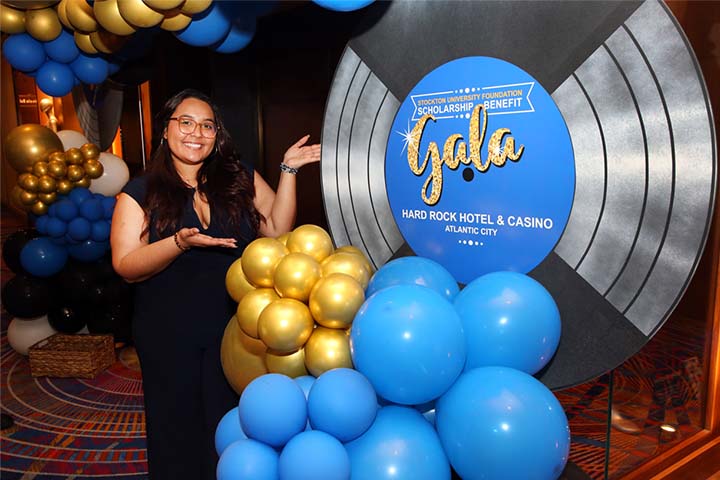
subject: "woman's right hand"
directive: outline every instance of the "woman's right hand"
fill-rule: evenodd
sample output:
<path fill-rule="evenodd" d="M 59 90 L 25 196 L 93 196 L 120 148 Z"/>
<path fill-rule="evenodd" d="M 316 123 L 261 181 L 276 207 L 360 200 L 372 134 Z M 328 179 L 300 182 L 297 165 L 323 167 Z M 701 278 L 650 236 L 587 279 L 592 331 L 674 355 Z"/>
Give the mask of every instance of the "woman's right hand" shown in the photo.
<path fill-rule="evenodd" d="M 218 238 L 203 234 L 202 234 L 198 228 L 182 228 L 177 233 L 177 240 L 180 246 L 185 249 L 196 247 L 212 247 L 237 248 L 237 241 L 233 238 Z"/>

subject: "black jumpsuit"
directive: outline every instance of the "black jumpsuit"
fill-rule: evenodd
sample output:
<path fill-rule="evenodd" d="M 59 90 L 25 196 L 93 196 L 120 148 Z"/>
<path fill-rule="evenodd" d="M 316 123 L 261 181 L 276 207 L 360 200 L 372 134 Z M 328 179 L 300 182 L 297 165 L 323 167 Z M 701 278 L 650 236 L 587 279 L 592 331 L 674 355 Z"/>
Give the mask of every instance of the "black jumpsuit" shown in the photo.
<path fill-rule="evenodd" d="M 214 434 L 217 424 L 226 412 L 237 405 L 238 397 L 224 377 L 220 360 L 220 348 L 223 332 L 236 307 L 225 288 L 225 275 L 228 268 L 241 254 L 247 243 L 238 237 L 238 248 L 194 248 L 180 255 L 163 271 L 135 285 L 133 335 L 142 370 L 146 421 L 149 474 L 152 480 L 214 479 L 217 457 L 214 447 Z M 228 237 L 221 231 L 211 203 L 211 220 L 208 228 L 204 230 L 192 204 L 191 194 L 184 210 L 183 227 L 198 227 L 202 233 L 217 237 Z M 143 206 L 146 195 L 146 177 L 139 177 L 130 181 L 122 190 Z M 158 232 L 151 228 L 149 242 L 160 241 Z M 242 234 L 247 239 L 252 235 L 250 226 Z"/>

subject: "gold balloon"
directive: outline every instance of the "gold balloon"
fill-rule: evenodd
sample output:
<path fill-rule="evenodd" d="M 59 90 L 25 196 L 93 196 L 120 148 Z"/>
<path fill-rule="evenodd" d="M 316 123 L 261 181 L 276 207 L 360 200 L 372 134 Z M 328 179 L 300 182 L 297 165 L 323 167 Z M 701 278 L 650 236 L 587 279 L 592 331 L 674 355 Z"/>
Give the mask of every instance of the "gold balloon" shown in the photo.
<path fill-rule="evenodd" d="M 305 352 L 305 363 L 308 370 L 313 376 L 319 377 L 322 373 L 335 368 L 353 368 L 350 351 L 348 331 L 321 327 L 316 327 L 304 348 Z"/>
<path fill-rule="evenodd" d="M 48 212 L 48 205 L 47 205 L 43 202 L 39 200 L 31 206 L 31 212 L 35 215 L 39 216 L 44 215 Z"/>
<path fill-rule="evenodd" d="M 62 161 L 64 164 L 66 161 L 66 159 L 64 151 L 60 150 L 61 151 L 56 151 L 49 154 L 47 160 L 48 163 L 54 161 Z"/>
<path fill-rule="evenodd" d="M 38 196 L 39 201 L 43 202 L 47 205 L 49 205 L 53 203 L 57 200 L 57 193 L 53 192 L 51 193 L 39 193 Z"/>
<path fill-rule="evenodd" d="M 93 44 L 89 34 L 86 34 L 75 30 L 74 34 L 74 38 L 75 42 L 79 49 L 86 53 L 91 54 L 97 54 L 98 51 Z"/>
<path fill-rule="evenodd" d="M 280 298 L 272 288 L 259 288 L 248 292 L 240 301 L 237 308 L 236 318 L 240 326 L 244 333 L 254 338 L 259 338 L 258 329 L 258 323 L 261 312 L 271 303 Z"/>
<path fill-rule="evenodd" d="M 131 35 L 138 30 L 126 21 L 121 15 L 118 6 L 117 0 L 96 0 L 93 5 L 93 9 L 96 20 L 105 30 L 116 35 L 123 36 Z"/>
<path fill-rule="evenodd" d="M 27 207 L 24 205 L 20 199 L 20 197 L 24 191 L 22 188 L 17 185 L 15 185 L 11 191 L 10 196 L 10 205 L 17 209 L 22 210 L 26 210 Z"/>
<path fill-rule="evenodd" d="M 279 261 L 274 271 L 273 280 L 275 290 L 281 297 L 294 299 L 306 302 L 314 285 L 320 278 L 321 271 L 319 263 L 312 257 L 303 253 L 289 253 Z"/>
<path fill-rule="evenodd" d="M 286 298 L 281 298 L 272 302 L 264 308 L 258 320 L 258 332 L 261 340 L 271 349 L 281 353 L 294 352 L 303 346 L 313 332 L 314 322 L 307 306 L 298 300 Z"/>
<path fill-rule="evenodd" d="M 18 185 L 25 190 L 32 192 L 37 192 L 39 188 L 39 181 L 38 177 L 30 173 L 23 173 L 18 176 L 17 181 Z"/>
<path fill-rule="evenodd" d="M 85 172 L 82 166 L 74 165 L 69 165 L 67 171 L 67 179 L 73 182 L 77 182 L 85 176 Z"/>
<path fill-rule="evenodd" d="M 242 269 L 241 259 L 239 258 L 233 262 L 226 273 L 225 282 L 226 288 L 229 294 L 235 302 L 240 302 L 244 296 L 255 288 L 247 279 Z"/>
<path fill-rule="evenodd" d="M 266 237 L 256 239 L 247 246 L 242 255 L 241 260 L 243 271 L 247 279 L 254 285 L 258 287 L 273 287 L 273 276 L 275 268 L 278 262 L 288 253 L 288 249 L 280 242 L 273 238 Z"/>
<path fill-rule="evenodd" d="M 163 13 L 157 11 L 151 8 L 141 0 L 125 0 L 118 2 L 118 9 L 123 19 L 133 26 L 141 28 L 149 28 L 158 25 L 163 21 L 164 17 Z"/>
<path fill-rule="evenodd" d="M 364 290 L 359 282 L 348 275 L 340 273 L 334 273 L 319 280 L 312 290 L 309 301 L 309 308 L 316 321 L 324 327 L 345 329 L 351 325 L 356 313 L 365 300 Z"/>
<path fill-rule="evenodd" d="M 278 353 L 270 350 L 267 351 L 265 360 L 267 369 L 271 373 L 276 373 L 285 375 L 292 378 L 308 375 L 309 374 L 305 366 L 305 357 L 304 350 L 301 349 L 293 353 L 287 354 Z"/>
<path fill-rule="evenodd" d="M 28 191 L 26 190 L 22 190 L 19 195 L 19 199 L 22 204 L 26 206 L 32 205 L 38 201 L 37 193 Z"/>
<path fill-rule="evenodd" d="M 49 174 L 48 162 L 39 161 L 34 164 L 33 163 L 32 173 L 38 177 Z"/>
<path fill-rule="evenodd" d="M 371 275 L 371 277 L 374 272 L 374 267 L 370 262 L 367 257 L 358 247 L 352 245 L 348 245 L 337 248 L 334 253 L 341 253 L 339 252 L 347 253 L 351 253 L 356 254 L 362 257 L 365 261 L 366 267 Z"/>
<path fill-rule="evenodd" d="M 60 179 L 64 178 L 67 173 L 67 166 L 63 156 L 63 160 L 55 159 L 48 162 L 48 174 L 56 179 Z"/>
<path fill-rule="evenodd" d="M 160 27 L 161 29 L 172 32 L 181 30 L 185 28 L 189 25 L 192 20 L 192 17 L 182 13 L 178 10 L 177 12 L 170 12 L 166 13 L 163 21 L 161 22 Z"/>
<path fill-rule="evenodd" d="M 15 127 L 11 130 L 7 136 L 4 143 L 4 157 L 15 170 L 20 173 L 25 172 L 31 172 L 35 162 L 40 161 L 45 161 L 51 152 L 63 150 L 62 143 L 57 135 L 50 129 L 37 124 L 26 124 Z"/>
<path fill-rule="evenodd" d="M 226 378 L 236 393 L 241 394 L 245 387 L 254 379 L 268 372 L 264 362 L 267 348 L 263 342 L 245 335 L 238 326 L 238 323 L 233 316 L 227 324 L 221 343 L 221 364 Z"/>
<path fill-rule="evenodd" d="M 63 30 L 57 14 L 53 8 L 44 8 L 46 9 L 28 10 L 25 14 L 25 27 L 28 33 L 35 39 L 42 42 L 48 42 L 57 38 Z"/>
<path fill-rule="evenodd" d="M 287 241 L 289 237 L 291 232 L 286 232 L 288 233 L 283 234 L 278 237 L 277 236 L 277 240 L 287 246 Z"/>
<path fill-rule="evenodd" d="M 102 163 L 97 160 L 88 160 L 83 163 L 83 167 L 86 174 L 88 178 L 93 179 L 99 178 L 103 174 L 104 168 Z"/>
<path fill-rule="evenodd" d="M 3 0 L 2 3 L 10 6 L 15 8 L 27 10 L 43 9 L 51 6 L 57 3 L 59 0 Z"/>
<path fill-rule="evenodd" d="M 201 12 L 205 10 L 212 4 L 212 0 L 186 0 L 181 8 L 181 12 L 187 15 L 193 15 Z"/>
<path fill-rule="evenodd" d="M 69 149 L 65 153 L 65 159 L 68 165 L 81 165 L 85 160 L 80 149 L 74 147 Z"/>
<path fill-rule="evenodd" d="M 75 29 L 68 19 L 67 14 L 67 4 L 68 0 L 61 0 L 57 7 L 57 12 L 59 19 L 64 26 L 66 28 L 72 31 L 76 30 Z"/>
<path fill-rule="evenodd" d="M 365 265 L 366 260 L 362 257 L 353 253 L 339 252 L 331 255 L 324 260 L 321 264 L 321 270 L 323 278 L 333 273 L 343 273 L 349 275 L 359 282 L 364 290 L 366 289 L 371 275 Z"/>
<path fill-rule="evenodd" d="M 307 224 L 296 228 L 291 233 L 287 241 L 287 247 L 290 252 L 298 252 L 305 253 L 313 257 L 319 262 L 321 262 L 334 251 L 331 236 L 323 229 L 315 225 Z"/>
<path fill-rule="evenodd" d="M 146 5 L 153 9 L 158 10 L 171 10 L 176 8 L 183 4 L 184 0 L 143 0 Z"/>
<path fill-rule="evenodd" d="M 92 143 L 86 143 L 80 147 L 80 151 L 85 161 L 86 160 L 97 160 L 100 154 L 100 150 L 98 146 Z"/>
<path fill-rule="evenodd" d="M 94 16 L 93 9 L 85 0 L 67 0 L 65 7 L 68 20 L 75 30 L 79 30 L 86 33 L 92 32 L 98 30 L 98 24 Z"/>
<path fill-rule="evenodd" d="M 25 12 L 23 11 L 12 8 L 3 4 L 0 4 L 0 31 L 10 35 L 25 32 Z"/>
<path fill-rule="evenodd" d="M 69 193 L 74 187 L 73 182 L 72 182 L 67 179 L 61 179 L 56 182 L 57 188 L 57 193 L 63 195 L 65 195 Z"/>
<path fill-rule="evenodd" d="M 39 187 L 38 189 L 40 193 L 48 194 L 55 192 L 57 187 L 56 180 L 52 177 L 48 175 L 44 175 L 38 178 Z"/>
<path fill-rule="evenodd" d="M 89 188 L 91 184 L 91 180 L 87 177 L 85 176 L 80 179 L 74 182 L 73 183 L 73 187 L 88 188 Z"/>
<path fill-rule="evenodd" d="M 94 48 L 103 53 L 110 54 L 115 52 L 121 49 L 127 40 L 127 37 L 121 37 L 108 32 L 103 29 L 89 33 L 90 40 Z"/>

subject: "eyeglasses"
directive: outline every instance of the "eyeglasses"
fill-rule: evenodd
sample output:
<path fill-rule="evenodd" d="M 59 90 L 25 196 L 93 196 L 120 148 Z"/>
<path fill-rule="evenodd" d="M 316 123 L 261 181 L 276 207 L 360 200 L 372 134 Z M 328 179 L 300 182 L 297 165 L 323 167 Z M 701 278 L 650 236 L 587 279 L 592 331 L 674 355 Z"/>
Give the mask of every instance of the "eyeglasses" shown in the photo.
<path fill-rule="evenodd" d="M 190 134 L 194 132 L 198 124 L 195 120 L 185 117 L 172 117 L 168 119 L 177 121 L 180 132 L 184 134 Z M 200 122 L 200 132 L 203 137 L 210 138 L 214 138 L 217 134 L 218 128 L 215 123 L 208 121 Z"/>

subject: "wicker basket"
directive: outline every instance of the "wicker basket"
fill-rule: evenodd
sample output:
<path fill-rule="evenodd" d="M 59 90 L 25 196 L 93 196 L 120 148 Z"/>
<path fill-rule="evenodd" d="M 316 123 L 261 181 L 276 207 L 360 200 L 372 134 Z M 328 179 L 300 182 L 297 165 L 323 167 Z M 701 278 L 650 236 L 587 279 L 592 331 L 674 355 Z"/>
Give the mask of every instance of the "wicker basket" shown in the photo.
<path fill-rule="evenodd" d="M 75 335 L 55 334 L 35 344 L 29 348 L 29 358 L 32 377 L 48 376 L 53 377 L 94 378 L 99 373 L 115 362 L 114 340 L 112 335 Z"/>

